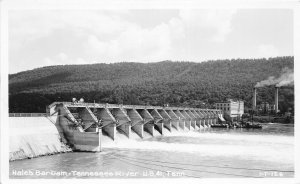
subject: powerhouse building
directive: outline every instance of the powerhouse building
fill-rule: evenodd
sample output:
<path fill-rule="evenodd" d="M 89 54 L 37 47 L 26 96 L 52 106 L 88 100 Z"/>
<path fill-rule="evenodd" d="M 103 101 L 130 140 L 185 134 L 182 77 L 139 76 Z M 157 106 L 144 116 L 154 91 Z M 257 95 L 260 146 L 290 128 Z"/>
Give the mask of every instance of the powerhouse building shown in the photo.
<path fill-rule="evenodd" d="M 215 104 L 216 109 L 221 110 L 224 112 L 222 113 L 229 115 L 231 117 L 235 117 L 242 116 L 244 113 L 244 101 L 239 101 L 241 100 L 235 101 L 231 99 L 228 99 L 228 100 L 224 102 L 220 102 L 216 103 Z"/>

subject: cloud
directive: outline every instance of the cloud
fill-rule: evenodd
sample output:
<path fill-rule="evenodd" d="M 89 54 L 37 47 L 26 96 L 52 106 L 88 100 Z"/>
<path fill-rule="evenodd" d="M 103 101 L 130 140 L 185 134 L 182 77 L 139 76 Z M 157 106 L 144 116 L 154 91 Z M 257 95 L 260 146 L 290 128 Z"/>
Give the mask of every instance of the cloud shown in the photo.
<path fill-rule="evenodd" d="M 200 31 L 201 34 L 201 30 L 207 30 L 210 32 L 211 40 L 217 42 L 221 42 L 225 40 L 227 35 L 231 32 L 231 21 L 233 16 L 236 12 L 236 10 L 213 10 L 209 9 L 211 10 L 180 10 L 180 13 L 179 13 L 181 21 L 182 21 L 184 25 L 185 23 L 186 29 L 195 29 Z"/>
<path fill-rule="evenodd" d="M 43 66 L 61 65 L 68 65 L 85 64 L 91 64 L 95 63 L 95 61 L 91 61 L 83 60 L 85 59 L 78 57 L 80 58 L 70 58 L 67 54 L 63 53 L 59 53 L 59 54 L 54 56 L 50 58 L 48 57 L 44 58 L 42 62 L 43 64 Z"/>
<path fill-rule="evenodd" d="M 118 35 L 113 38 L 114 39 L 102 41 L 100 35 L 89 35 L 88 42 L 84 45 L 87 53 L 92 55 L 112 61 L 117 60 L 121 56 L 123 60 L 138 61 L 147 61 L 147 57 L 150 60 L 158 60 L 189 57 L 187 53 L 182 53 L 182 50 L 188 49 L 190 48 L 183 48 L 177 43 L 194 42 L 189 39 L 193 39 L 197 37 L 194 33 L 203 35 L 203 38 L 216 42 L 220 42 L 224 41 L 231 30 L 231 20 L 236 10 L 214 10 L 216 11 L 208 10 L 179 10 L 179 16 L 171 19 L 166 23 L 162 23 L 151 28 L 143 28 L 136 24 L 123 20 L 122 23 L 123 26 Z M 185 55 L 183 57 L 180 53 Z"/>
<path fill-rule="evenodd" d="M 258 52 L 260 57 L 271 57 L 278 56 L 278 50 L 274 45 L 270 44 L 262 44 L 258 46 Z"/>
<path fill-rule="evenodd" d="M 85 50 L 88 54 L 96 56 L 100 59 L 107 59 L 110 61 L 119 61 L 120 55 L 122 59 L 132 61 L 139 61 L 143 60 L 146 62 L 146 57 L 163 58 L 167 53 L 171 46 L 170 41 L 170 31 L 168 25 L 162 24 L 150 29 L 144 29 L 140 27 L 135 25 L 129 26 L 115 38 L 107 41 L 102 41 L 95 35 L 89 35 L 87 43 L 84 46 Z"/>
<path fill-rule="evenodd" d="M 84 64 L 95 60 L 107 62 L 132 61 L 146 62 L 157 61 L 168 59 L 188 59 L 193 60 L 199 56 L 189 50 L 196 48 L 198 43 L 204 44 L 207 42 L 223 42 L 231 31 L 231 21 L 236 10 L 200 10 L 178 10 L 179 13 L 168 21 L 160 22 L 155 25 L 145 27 L 136 22 L 126 19 L 126 15 L 134 13 L 128 10 L 127 11 L 107 10 L 93 10 L 89 11 L 83 10 L 55 10 L 43 11 L 39 10 L 21 11 L 13 11 L 9 13 L 10 45 L 11 55 L 17 55 L 23 52 L 22 58 L 31 62 L 32 68 L 43 64 L 48 65 L 55 64 Z M 77 49 L 64 46 L 58 47 L 57 46 L 63 38 L 67 42 L 73 39 Z M 58 40 L 54 43 L 48 41 L 48 46 L 36 44 L 41 44 L 43 40 L 40 38 L 48 38 L 48 40 Z M 60 32 L 71 32 L 62 36 L 57 36 Z M 34 52 L 29 48 L 36 48 L 42 52 Z M 17 56 L 13 62 L 17 66 L 18 58 Z"/>
<path fill-rule="evenodd" d="M 45 36 L 49 35 L 53 31 L 60 29 L 69 28 L 80 29 L 77 31 L 91 31 L 96 32 L 100 34 L 109 34 L 117 32 L 122 29 L 123 25 L 122 21 L 116 18 L 112 15 L 117 11 L 113 11 L 109 14 L 105 14 L 105 11 L 101 11 L 69 10 L 63 11 L 59 10 L 53 11 L 48 11 L 34 10 L 28 11 L 19 11 L 17 12 L 13 11 L 9 14 L 10 30 L 11 33 L 20 38 L 27 38 L 34 39 Z"/>

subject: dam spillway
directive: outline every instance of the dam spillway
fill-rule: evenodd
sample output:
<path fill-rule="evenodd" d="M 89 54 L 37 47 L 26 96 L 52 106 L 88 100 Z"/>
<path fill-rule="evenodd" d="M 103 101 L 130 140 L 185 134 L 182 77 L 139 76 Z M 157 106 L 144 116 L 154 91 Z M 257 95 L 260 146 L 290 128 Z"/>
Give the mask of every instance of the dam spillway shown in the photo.
<path fill-rule="evenodd" d="M 145 134 L 153 136 L 158 135 L 153 132 L 158 132 L 162 136 L 166 133 L 172 133 L 172 131 L 186 131 L 197 130 L 217 123 L 219 118 L 222 118 L 223 111 L 215 109 L 186 108 L 176 107 L 149 106 L 137 105 L 102 104 L 97 103 L 69 102 L 55 102 L 47 107 L 48 118 L 55 124 L 63 142 L 68 145 L 74 150 L 81 151 L 101 151 L 101 142 L 103 138 L 108 138 L 114 142 L 117 138 L 116 134 L 122 134 L 129 139 L 137 136 L 141 139 L 145 138 Z"/>
<path fill-rule="evenodd" d="M 9 143 L 9 160 L 15 160 L 72 151 L 87 151 L 98 152 L 106 144 L 116 143 L 120 141 L 136 139 L 147 139 L 151 137 L 174 134 L 179 131 L 182 132 L 195 131 L 203 129 L 217 123 L 219 119 L 223 119 L 222 110 L 210 109 L 189 108 L 133 105 L 103 104 L 94 103 L 55 102 L 46 107 L 46 113 L 9 113 L 10 132 Z"/>

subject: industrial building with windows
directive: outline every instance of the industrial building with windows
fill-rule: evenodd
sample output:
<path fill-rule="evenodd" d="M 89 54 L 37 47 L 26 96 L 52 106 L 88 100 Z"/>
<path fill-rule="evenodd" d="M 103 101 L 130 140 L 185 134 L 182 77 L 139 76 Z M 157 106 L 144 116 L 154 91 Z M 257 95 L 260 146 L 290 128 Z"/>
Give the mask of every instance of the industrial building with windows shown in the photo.
<path fill-rule="evenodd" d="M 244 101 L 235 101 L 231 99 L 228 99 L 228 100 L 224 102 L 220 102 L 216 103 L 215 104 L 216 109 L 222 110 L 225 116 L 225 113 L 231 117 L 239 117 L 243 115 L 244 113 Z"/>

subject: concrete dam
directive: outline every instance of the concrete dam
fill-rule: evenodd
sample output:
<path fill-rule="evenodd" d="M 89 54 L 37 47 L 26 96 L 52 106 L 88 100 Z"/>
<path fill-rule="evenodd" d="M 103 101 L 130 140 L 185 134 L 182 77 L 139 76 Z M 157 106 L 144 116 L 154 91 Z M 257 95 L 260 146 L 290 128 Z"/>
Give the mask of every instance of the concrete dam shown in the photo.
<path fill-rule="evenodd" d="M 212 109 L 186 108 L 176 107 L 147 106 L 137 105 L 101 104 L 98 103 L 68 102 L 54 102 L 48 106 L 45 114 L 33 115 L 29 117 L 23 117 L 27 114 L 10 114 L 10 160 L 35 157 L 50 154 L 69 151 L 89 151 L 96 152 L 101 151 L 101 145 L 104 140 L 115 141 L 121 138 L 116 135 L 123 134 L 122 138 L 131 139 L 142 139 L 148 137 L 145 135 L 156 136 L 162 136 L 166 134 L 172 134 L 173 131 L 185 131 L 198 130 L 218 123 L 218 120 L 223 120 L 223 114 L 222 110 Z M 32 134 L 24 133 L 31 132 Z"/>

